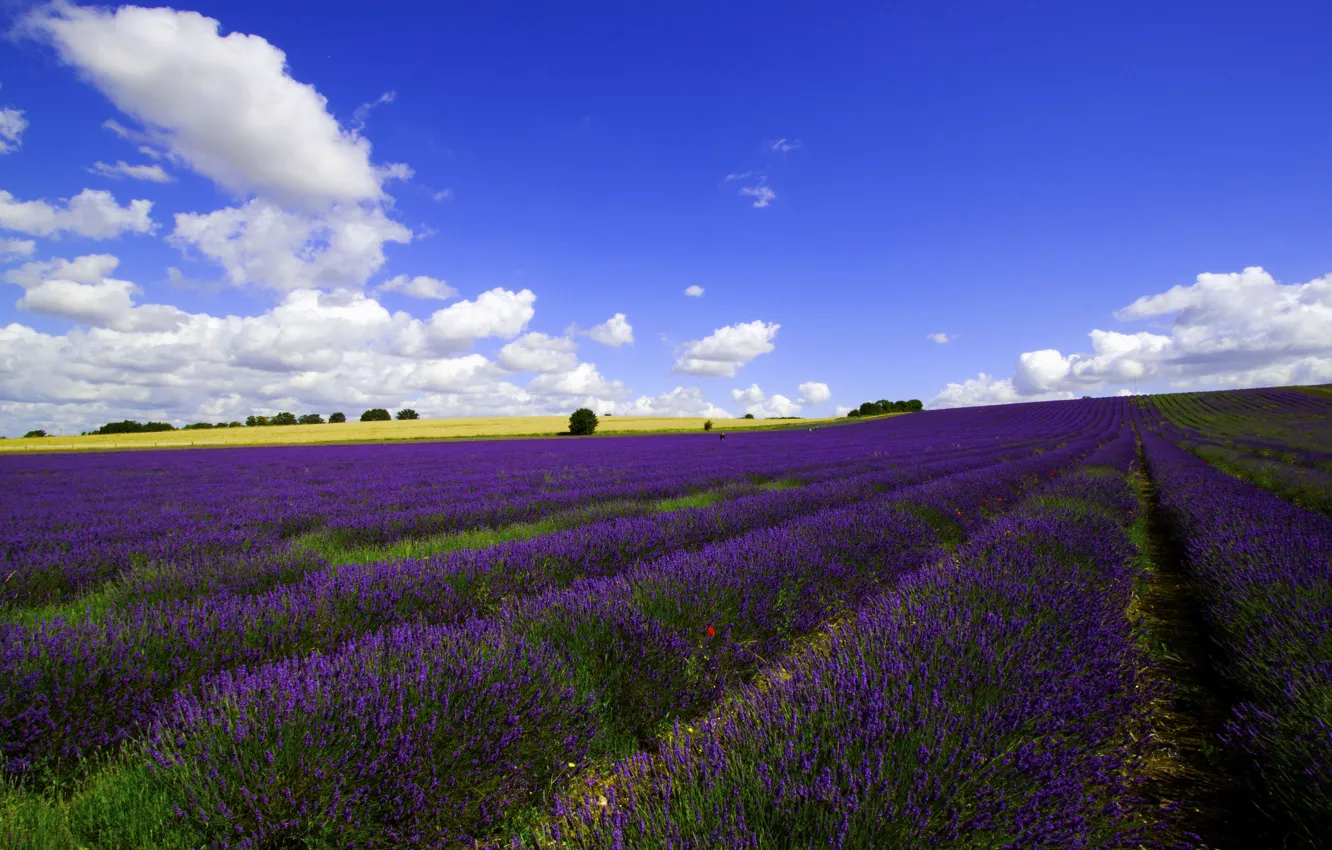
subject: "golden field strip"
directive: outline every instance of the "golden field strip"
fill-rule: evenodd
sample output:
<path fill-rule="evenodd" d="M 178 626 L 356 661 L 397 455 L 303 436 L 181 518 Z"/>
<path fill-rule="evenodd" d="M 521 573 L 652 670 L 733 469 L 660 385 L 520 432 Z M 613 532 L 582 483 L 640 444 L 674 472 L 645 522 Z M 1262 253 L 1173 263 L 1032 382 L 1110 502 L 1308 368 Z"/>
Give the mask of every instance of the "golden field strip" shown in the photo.
<path fill-rule="evenodd" d="M 0 440 L 0 453 L 34 451 L 285 445 L 510 437 L 551 437 L 568 430 L 568 416 L 510 416 L 426 419 L 382 422 L 350 422 L 338 424 L 277 426 L 187 430 L 148 433 L 6 439 Z M 704 418 L 602 416 L 596 435 L 641 432 L 702 432 Z M 715 419 L 715 431 L 763 428 L 804 427 L 835 421 L 831 419 L 777 420 Z"/>

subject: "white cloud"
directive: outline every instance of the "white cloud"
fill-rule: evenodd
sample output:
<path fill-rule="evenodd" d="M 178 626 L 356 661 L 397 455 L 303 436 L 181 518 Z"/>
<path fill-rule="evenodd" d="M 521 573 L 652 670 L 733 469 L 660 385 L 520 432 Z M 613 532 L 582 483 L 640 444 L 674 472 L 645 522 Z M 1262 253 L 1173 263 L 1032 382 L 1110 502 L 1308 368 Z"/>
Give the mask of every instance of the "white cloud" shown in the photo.
<path fill-rule="evenodd" d="M 632 326 L 628 322 L 624 313 L 617 313 L 605 322 L 590 329 L 588 334 L 593 340 L 615 348 L 634 342 Z"/>
<path fill-rule="evenodd" d="M 687 343 L 683 353 L 676 361 L 673 371 L 684 374 L 703 376 L 733 377 L 740 368 L 760 355 L 774 350 L 774 339 L 781 325 L 758 320 L 751 322 L 721 327 L 704 339 Z"/>
<path fill-rule="evenodd" d="M 766 395 L 756 383 L 745 389 L 733 389 L 730 394 L 737 403 L 745 405 L 745 412 L 760 418 L 783 416 L 797 416 L 803 407 L 782 394 Z"/>
<path fill-rule="evenodd" d="M 570 372 L 578 367 L 575 342 L 567 337 L 554 337 L 538 332 L 530 332 L 505 345 L 499 350 L 497 360 L 500 366 L 509 371 L 532 371 L 546 373 Z"/>
<path fill-rule="evenodd" d="M 1021 354 L 1013 380 L 979 384 L 975 381 L 949 385 L 930 406 L 949 406 L 959 398 L 987 403 L 1050 397 L 1070 397 L 1101 386 L 1162 379 L 1179 388 L 1200 386 L 1239 387 L 1322 382 L 1332 378 L 1332 275 L 1297 284 L 1281 284 L 1260 267 L 1249 267 L 1236 274 L 1199 274 L 1193 284 L 1141 297 L 1114 315 L 1123 322 L 1172 316 L 1167 334 L 1148 331 L 1126 333 L 1096 329 L 1090 332 L 1091 353 L 1064 354 L 1051 348 Z"/>
<path fill-rule="evenodd" d="M 727 182 L 746 179 L 755 176 L 756 172 L 752 171 L 747 171 L 743 172 L 728 173 L 724 179 Z"/>
<path fill-rule="evenodd" d="M 70 232 L 96 240 L 114 238 L 124 232 L 151 233 L 155 227 L 150 217 L 152 202 L 145 200 L 134 200 L 124 207 L 118 206 L 110 192 L 86 189 L 69 200 L 63 209 L 42 201 L 17 201 L 9 191 L 0 190 L 0 228 L 41 237 L 56 237 L 62 232 Z"/>
<path fill-rule="evenodd" d="M 610 411 L 619 416 L 732 418 L 732 413 L 706 400 L 701 390 L 696 387 L 678 387 L 669 392 L 654 396 L 641 396 L 635 400 L 622 402 L 610 406 Z"/>
<path fill-rule="evenodd" d="M 691 285 L 684 290 L 684 294 L 691 297 L 702 297 L 704 293 L 704 287 L 697 285 Z"/>
<path fill-rule="evenodd" d="M 768 146 L 771 151 L 779 153 L 786 153 L 800 148 L 801 144 L 800 140 L 790 140 L 783 138 L 768 143 Z"/>
<path fill-rule="evenodd" d="M 504 349 L 497 362 L 479 353 L 440 355 L 431 334 L 441 334 L 446 345 L 459 345 L 483 335 L 515 335 L 530 316 L 532 293 L 495 290 L 467 303 L 467 311 L 443 310 L 424 323 L 403 312 L 392 312 L 360 292 L 291 291 L 273 310 L 249 317 L 190 314 L 162 304 L 136 304 L 137 286 L 105 276 L 117 263 L 109 254 L 32 264 L 14 272 L 26 285 L 21 307 L 74 320 L 81 325 L 63 334 L 45 334 L 15 322 L 0 330 L 0 416 L 7 428 L 58 427 L 66 433 L 118 418 L 157 418 L 175 421 L 242 419 L 250 413 L 412 406 L 426 415 L 493 415 L 567 412 L 583 405 L 605 410 L 625 396 L 624 384 L 601 375 L 594 364 L 576 362 L 571 340 L 533 334 Z M 554 353 L 556 360 L 527 365 L 549 370 L 521 388 L 507 379 L 518 351 Z M 649 401 L 641 407 L 662 413 L 667 403 Z"/>
<path fill-rule="evenodd" d="M 437 191 L 432 194 L 432 199 L 437 202 L 443 202 L 451 200 L 455 194 L 451 188 L 446 188 L 441 190 Z"/>
<path fill-rule="evenodd" d="M 624 396 L 624 387 L 621 382 L 608 380 L 601 375 L 593 363 L 582 363 L 570 370 L 559 373 L 538 375 L 528 385 L 528 390 L 545 395 L 578 396 L 590 396 L 599 399 L 614 399 Z"/>
<path fill-rule="evenodd" d="M 3 278 L 8 282 L 27 288 L 36 286 L 46 280 L 61 279 L 90 284 L 97 283 L 110 274 L 119 266 L 119 258 L 108 254 L 82 255 L 73 260 L 56 259 L 49 261 L 37 261 L 26 263 L 19 268 L 6 271 Z"/>
<path fill-rule="evenodd" d="M 371 110 L 380 105 L 393 102 L 396 96 L 396 92 L 392 90 L 386 92 L 374 101 L 361 104 L 354 110 L 353 117 L 353 127 L 358 131 L 363 130 Z"/>
<path fill-rule="evenodd" d="M 825 402 L 831 398 L 831 391 L 826 383 L 818 382 L 803 382 L 798 387 L 800 394 L 799 403 L 816 406 Z"/>
<path fill-rule="evenodd" d="M 517 292 L 496 288 L 479 295 L 476 299 L 461 301 L 435 312 L 424 326 L 424 341 L 444 350 L 450 350 L 468 346 L 477 339 L 488 337 L 511 338 L 518 336 L 533 317 L 536 297 L 530 290 L 525 289 Z"/>
<path fill-rule="evenodd" d="M 414 298 L 436 300 L 446 300 L 458 296 L 458 291 L 444 281 L 427 276 L 421 276 L 409 277 L 405 275 L 398 275 L 380 284 L 375 288 L 377 292 L 399 292 Z"/>
<path fill-rule="evenodd" d="M 22 135 L 29 125 L 22 110 L 7 107 L 0 109 L 0 155 L 11 153 L 20 148 Z"/>
<path fill-rule="evenodd" d="M 947 333 L 932 333 L 927 335 L 927 339 L 938 344 L 946 344 L 951 342 L 951 339 Z"/>
<path fill-rule="evenodd" d="M 0 259 L 8 259 L 24 257 L 32 255 L 35 250 L 35 240 L 9 239 L 0 238 Z"/>
<path fill-rule="evenodd" d="M 386 242 L 409 243 L 413 236 L 406 227 L 387 218 L 382 209 L 355 205 L 339 205 L 323 216 L 289 212 L 264 199 L 254 199 L 239 207 L 229 207 L 206 214 L 187 213 L 175 215 L 175 229 L 168 240 L 180 246 L 193 248 L 222 265 L 232 284 L 261 286 L 283 292 L 303 288 L 360 288 L 385 262 L 383 247 Z"/>
<path fill-rule="evenodd" d="M 22 29 L 53 44 L 62 60 L 74 66 L 121 110 L 144 123 L 150 136 L 195 170 L 236 193 L 259 192 L 285 202 L 312 206 L 381 199 L 384 174 L 370 163 L 370 143 L 354 131 L 343 130 L 327 111 L 325 98 L 310 85 L 298 82 L 287 75 L 285 54 L 260 36 L 237 33 L 219 35 L 219 22 L 194 12 L 126 6 L 113 11 L 58 3 L 39 7 L 24 18 Z"/>
<path fill-rule="evenodd" d="M 835 416 L 840 417 L 844 417 L 852 410 L 857 408 L 844 405 L 837 405 L 835 408 Z"/>
<path fill-rule="evenodd" d="M 164 183 L 172 181 L 172 177 L 159 165 L 130 165 L 122 160 L 113 165 L 98 161 L 87 171 L 114 179 L 119 179 L 123 177 L 154 182 Z"/>
<path fill-rule="evenodd" d="M 744 187 L 739 190 L 739 194 L 756 198 L 751 206 L 757 208 L 765 208 L 771 205 L 776 196 L 775 192 L 767 186 L 761 184 L 756 186 Z"/>

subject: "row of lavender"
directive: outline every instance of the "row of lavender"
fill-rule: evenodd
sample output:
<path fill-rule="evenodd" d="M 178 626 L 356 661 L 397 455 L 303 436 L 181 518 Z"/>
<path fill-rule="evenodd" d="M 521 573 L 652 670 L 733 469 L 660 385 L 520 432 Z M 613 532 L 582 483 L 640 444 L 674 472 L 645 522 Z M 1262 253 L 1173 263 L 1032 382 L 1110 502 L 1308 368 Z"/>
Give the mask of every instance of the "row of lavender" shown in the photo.
<path fill-rule="evenodd" d="M 58 619 L 29 627 L 0 628 L 0 740 L 12 772 L 62 767 L 111 746 L 151 720 L 171 691 L 222 670 L 330 647 L 364 633 L 406 622 L 453 623 L 494 610 L 503 600 L 562 587 L 579 578 L 614 575 L 645 559 L 664 556 L 754 529 L 791 522 L 861 500 L 873 493 L 978 468 L 994 468 L 995 457 L 968 455 L 796 490 L 772 492 L 698 509 L 651 518 L 622 519 L 481 550 L 463 551 L 436 558 L 344 567 L 313 573 L 294 585 L 253 596 L 222 594 L 185 602 L 127 608 L 94 621 L 67 622 Z M 1016 486 L 1035 476 L 1053 474 L 1085 450 L 1082 442 L 1002 465 L 987 474 L 995 487 Z M 931 505 L 930 498 L 909 489 L 899 494 L 954 535 L 980 520 L 987 502 Z M 926 493 L 947 494 L 946 479 L 922 486 Z"/>
<path fill-rule="evenodd" d="M 1051 848 L 1163 846 L 1173 815 L 1149 806 L 1135 793 L 1133 775 L 1143 745 L 1127 733 L 1148 723 L 1149 702 L 1158 692 L 1147 678 L 1134 624 L 1125 616 L 1142 564 L 1125 530 L 1134 520 L 1135 494 L 1124 475 L 1136 448 L 1130 431 L 1091 460 L 1119 470 L 1112 474 L 1075 474 L 982 530 L 938 568 L 922 570 L 868 603 L 852 621 L 789 662 L 770 666 L 760 684 L 745 688 L 693 727 L 677 728 L 655 754 L 636 754 L 558 798 L 545 819 L 496 846 L 581 848 L 906 847 L 942 846 Z M 1174 846 L 1193 843 L 1176 832 Z"/>
<path fill-rule="evenodd" d="M 63 600 L 128 573 L 224 566 L 213 571 L 299 573 L 313 566 L 309 555 L 291 552 L 287 539 L 318 528 L 349 543 L 370 543 L 535 520 L 581 505 L 672 497 L 747 480 L 789 478 L 815 482 L 881 468 L 930 446 L 971 445 L 1011 431 L 1022 435 L 1018 442 L 1047 441 L 1078 433 L 1087 410 L 1072 404 L 1056 416 L 1011 411 L 988 417 L 935 416 L 929 428 L 912 425 L 909 417 L 868 427 L 746 434 L 725 444 L 695 436 L 401 446 L 309 447 L 117 454 L 104 456 L 6 458 L 0 465 L 0 487 L 8 494 L 0 519 L 0 547 L 5 575 L 0 602 L 19 607 Z"/>
<path fill-rule="evenodd" d="M 1312 846 L 1329 846 L 1332 835 L 1332 520 L 1222 473 L 1144 427 L 1142 438 L 1150 471 L 1159 489 L 1159 498 L 1181 541 L 1188 570 L 1201 586 L 1211 631 L 1219 649 L 1219 666 L 1238 696 L 1225 743 L 1246 767 L 1255 795 L 1292 835 Z"/>
<path fill-rule="evenodd" d="M 1120 429 L 1113 423 L 1070 444 L 1021 461 L 978 469 L 823 510 L 691 552 L 675 552 L 624 571 L 609 570 L 564 588 L 538 571 L 526 574 L 544 593 L 503 600 L 490 616 L 453 625 L 405 624 L 352 639 L 333 650 L 213 675 L 155 708 L 143 749 L 132 748 L 114 775 L 114 787 L 161 806 L 168 833 L 181 846 L 271 846 L 314 842 L 351 846 L 445 846 L 513 827 L 550 786 L 566 780 L 590 760 L 635 750 L 670 720 L 704 711 L 722 692 L 803 637 L 882 591 L 900 577 L 944 557 L 935 528 L 982 529 L 991 515 L 1076 463 Z M 116 832 L 116 819 L 85 816 L 83 841 L 120 844 L 144 839 Z M 106 808 L 108 796 L 93 787 L 88 806 Z"/>

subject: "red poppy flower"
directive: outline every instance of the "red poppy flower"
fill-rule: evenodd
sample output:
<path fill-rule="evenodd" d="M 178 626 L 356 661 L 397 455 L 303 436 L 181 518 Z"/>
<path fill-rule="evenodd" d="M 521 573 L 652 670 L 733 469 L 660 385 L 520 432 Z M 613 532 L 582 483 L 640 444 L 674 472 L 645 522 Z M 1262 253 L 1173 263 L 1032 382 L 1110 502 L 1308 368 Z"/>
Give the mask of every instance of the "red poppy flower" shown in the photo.
<path fill-rule="evenodd" d="M 711 637 L 715 637 L 715 630 L 710 624 L 707 628 L 707 634 Z"/>

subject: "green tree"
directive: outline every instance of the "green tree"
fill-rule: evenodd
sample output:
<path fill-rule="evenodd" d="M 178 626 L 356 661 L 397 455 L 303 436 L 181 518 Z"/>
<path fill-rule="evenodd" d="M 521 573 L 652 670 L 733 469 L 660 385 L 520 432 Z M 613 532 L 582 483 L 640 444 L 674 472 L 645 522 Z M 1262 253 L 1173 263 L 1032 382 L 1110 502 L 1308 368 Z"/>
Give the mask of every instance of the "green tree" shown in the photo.
<path fill-rule="evenodd" d="M 373 408 L 362 413 L 359 420 L 363 422 L 382 421 L 391 421 L 392 417 L 386 409 L 380 408 Z"/>
<path fill-rule="evenodd" d="M 24 435 L 25 438 L 43 438 L 48 436 L 44 429 L 37 429 L 28 431 Z"/>
<path fill-rule="evenodd" d="M 297 417 L 292 413 L 283 411 L 274 416 L 271 421 L 271 424 L 277 426 L 294 425 L 298 423 Z"/>
<path fill-rule="evenodd" d="M 313 424 L 324 424 L 324 419 L 320 414 L 314 413 L 301 415 L 298 419 L 298 424 L 308 425 Z"/>
<path fill-rule="evenodd" d="M 712 430 L 713 426 L 713 422 L 710 418 L 703 423 L 703 430 L 708 431 Z"/>
<path fill-rule="evenodd" d="M 861 415 L 859 409 L 852 409 L 846 414 L 848 418 L 859 418 Z"/>
<path fill-rule="evenodd" d="M 328 421 L 330 424 L 337 423 L 346 423 L 346 418 L 345 413 L 341 412 L 334 412 L 329 417 Z"/>
<path fill-rule="evenodd" d="M 917 399 L 911 399 L 906 402 L 907 410 L 913 412 L 917 412 L 923 410 L 923 404 L 921 400 Z"/>
<path fill-rule="evenodd" d="M 247 417 L 244 425 L 251 427 L 265 427 L 273 424 L 267 416 L 252 415 Z"/>
<path fill-rule="evenodd" d="M 753 420 L 755 417 L 753 413 L 746 413 L 743 417 L 744 419 Z"/>
<path fill-rule="evenodd" d="M 406 408 L 399 411 L 395 417 L 399 420 L 416 420 L 420 418 L 418 412 L 410 408 Z"/>
<path fill-rule="evenodd" d="M 598 424 L 598 419 L 595 413 L 587 408 L 580 408 L 573 413 L 570 418 L 569 433 L 576 435 L 589 435 L 594 432 Z"/>

